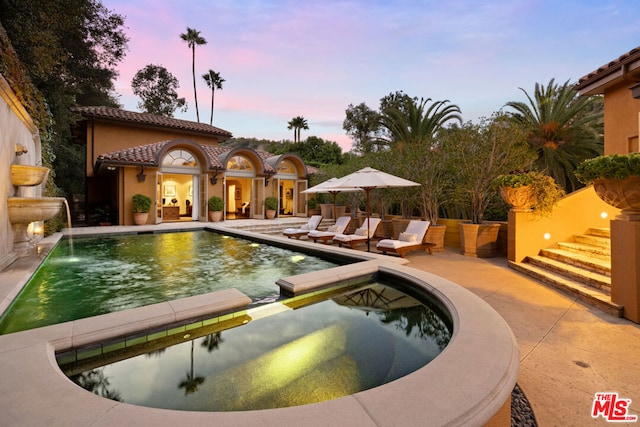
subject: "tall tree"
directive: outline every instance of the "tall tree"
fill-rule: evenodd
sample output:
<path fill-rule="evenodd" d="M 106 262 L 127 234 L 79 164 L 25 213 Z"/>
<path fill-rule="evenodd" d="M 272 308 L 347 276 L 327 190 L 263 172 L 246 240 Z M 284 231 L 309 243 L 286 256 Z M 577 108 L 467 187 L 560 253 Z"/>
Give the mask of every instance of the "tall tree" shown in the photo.
<path fill-rule="evenodd" d="M 546 87 L 536 82 L 533 99 L 525 90 L 521 88 L 530 103 L 518 102 L 509 102 L 505 105 L 516 110 L 511 116 L 513 120 L 524 125 L 529 133 L 528 140 L 530 147 L 538 154 L 537 167 L 551 175 L 568 193 L 578 188 L 580 184 L 574 174 L 575 167 L 584 160 L 600 155 L 603 151 L 603 115 L 601 105 L 602 100 L 598 97 L 579 97 L 573 86 L 568 81 L 560 86 L 552 78 Z"/>
<path fill-rule="evenodd" d="M 42 93 L 51 116 L 51 122 L 45 124 L 51 131 L 45 137 L 53 150 L 53 168 L 55 183 L 67 193 L 84 193 L 84 153 L 82 147 L 71 143 L 71 126 L 76 118 L 70 108 L 77 105 L 91 105 L 120 106 L 114 92 L 114 81 L 118 74 L 117 67 L 124 57 L 127 49 L 128 39 L 124 31 L 124 17 L 109 10 L 98 0 L 69 0 L 64 2 L 45 0 L 0 0 L 0 21 L 37 89 Z"/>
<path fill-rule="evenodd" d="M 207 74 L 205 74 L 202 76 L 205 81 L 207 85 L 211 90 L 211 107 L 210 124 L 211 126 L 213 121 L 214 101 L 215 89 L 219 89 L 222 90 L 222 83 L 225 82 L 225 79 L 221 78 L 220 74 L 210 69 Z"/>
<path fill-rule="evenodd" d="M 378 112 L 370 109 L 364 102 L 356 106 L 350 104 L 346 110 L 346 117 L 343 123 L 343 128 L 348 136 L 352 137 L 353 143 L 353 150 L 358 153 L 363 154 L 379 151 L 380 147 L 378 146 L 380 126 L 380 116 Z"/>
<path fill-rule="evenodd" d="M 186 42 L 188 46 L 192 52 L 192 69 L 193 83 L 195 106 L 196 111 L 197 121 L 200 122 L 199 115 L 199 110 L 198 105 L 196 84 L 195 69 L 195 47 L 198 45 L 204 45 L 207 43 L 206 39 L 200 36 L 200 31 L 187 27 L 186 33 L 180 34 L 181 39 Z"/>
<path fill-rule="evenodd" d="M 289 130 L 293 129 L 294 133 L 294 142 L 300 142 L 300 133 L 301 129 L 309 130 L 309 129 L 307 120 L 302 116 L 297 116 L 291 119 L 288 123 L 288 128 Z"/>
<path fill-rule="evenodd" d="M 132 85 L 133 93 L 143 100 L 137 104 L 139 108 L 148 113 L 172 117 L 175 110 L 179 108 L 183 111 L 187 111 L 185 98 L 179 98 L 177 92 L 179 85 L 177 78 L 170 73 L 166 68 L 160 65 L 149 64 L 137 72 L 132 81 Z"/>

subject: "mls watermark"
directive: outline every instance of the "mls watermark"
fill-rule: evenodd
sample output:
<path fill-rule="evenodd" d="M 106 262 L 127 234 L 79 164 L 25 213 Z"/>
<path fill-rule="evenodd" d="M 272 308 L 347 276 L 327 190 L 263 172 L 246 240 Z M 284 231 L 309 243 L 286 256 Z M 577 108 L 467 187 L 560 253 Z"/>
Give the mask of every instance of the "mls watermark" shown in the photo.
<path fill-rule="evenodd" d="M 638 421 L 638 415 L 631 415 L 628 413 L 631 403 L 631 399 L 620 398 L 617 392 L 599 392 L 595 394 L 593 403 L 591 416 L 595 419 L 601 416 L 608 422 L 634 422 Z"/>

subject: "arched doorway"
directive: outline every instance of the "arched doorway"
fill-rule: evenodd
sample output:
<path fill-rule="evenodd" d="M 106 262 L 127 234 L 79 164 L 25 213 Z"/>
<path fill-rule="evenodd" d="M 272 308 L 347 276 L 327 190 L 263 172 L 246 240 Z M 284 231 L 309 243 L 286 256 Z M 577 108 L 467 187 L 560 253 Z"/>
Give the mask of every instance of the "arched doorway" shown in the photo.
<path fill-rule="evenodd" d="M 306 196 L 302 193 L 307 187 L 306 172 L 301 172 L 305 169 L 301 161 L 295 157 L 281 158 L 277 162 L 274 178 L 277 182 L 279 205 L 279 216 L 306 216 Z M 306 179 L 300 179 L 302 175 Z"/>
<path fill-rule="evenodd" d="M 227 160 L 225 176 L 225 197 L 226 201 L 225 219 L 258 218 L 263 217 L 262 205 L 264 190 L 264 178 L 256 178 L 256 168 L 250 158 L 241 154 L 234 154 Z"/>
<path fill-rule="evenodd" d="M 157 197 L 160 202 L 156 217 L 156 222 L 177 221 L 198 221 L 201 208 L 206 202 L 206 188 L 201 188 L 201 165 L 196 156 L 189 150 L 182 148 L 176 148 L 166 153 L 161 163 L 161 167 L 156 179 L 157 187 Z"/>

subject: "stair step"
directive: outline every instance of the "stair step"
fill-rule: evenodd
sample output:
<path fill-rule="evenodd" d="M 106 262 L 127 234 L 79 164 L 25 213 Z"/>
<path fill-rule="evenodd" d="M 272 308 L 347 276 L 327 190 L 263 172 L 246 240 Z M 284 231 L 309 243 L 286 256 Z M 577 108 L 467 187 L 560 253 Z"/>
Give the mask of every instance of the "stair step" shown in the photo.
<path fill-rule="evenodd" d="M 610 296 L 604 292 L 574 280 L 569 279 L 553 272 L 528 263 L 517 263 L 509 260 L 509 266 L 515 270 L 519 271 L 544 283 L 564 292 L 574 295 L 582 301 L 598 308 L 616 317 L 622 317 L 623 313 L 623 307 L 612 302 Z"/>
<path fill-rule="evenodd" d="M 610 228 L 590 228 L 587 232 L 586 234 L 597 236 L 610 238 Z"/>
<path fill-rule="evenodd" d="M 610 295 L 611 287 L 611 277 L 576 266 L 561 261 L 543 256 L 531 256 L 524 260 L 538 267 L 549 270 L 553 272 L 573 280 L 581 282 L 598 289 Z"/>
<path fill-rule="evenodd" d="M 573 252 L 577 253 L 586 254 L 606 260 L 610 260 L 610 250 L 605 249 L 600 247 L 573 242 L 557 242 L 557 246 L 562 249 Z"/>
<path fill-rule="evenodd" d="M 540 254 L 542 256 L 556 260 L 604 275 L 609 276 L 611 275 L 611 263 L 609 258 L 609 260 L 591 256 L 587 254 L 574 252 L 556 248 L 548 248 L 546 249 L 541 249 Z"/>
<path fill-rule="evenodd" d="M 588 234 L 584 234 L 582 235 L 577 235 L 573 236 L 573 242 L 582 244 L 595 246 L 601 248 L 607 249 L 610 253 L 611 242 L 609 237 L 605 237 Z"/>

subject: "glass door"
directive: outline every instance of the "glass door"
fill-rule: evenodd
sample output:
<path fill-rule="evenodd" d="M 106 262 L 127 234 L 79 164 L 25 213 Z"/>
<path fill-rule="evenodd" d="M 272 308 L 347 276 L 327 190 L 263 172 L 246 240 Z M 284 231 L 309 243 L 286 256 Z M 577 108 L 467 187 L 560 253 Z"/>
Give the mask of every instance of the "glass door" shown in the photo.
<path fill-rule="evenodd" d="M 162 172 L 156 172 L 156 205 L 155 224 L 162 223 L 163 219 L 163 191 L 162 193 L 163 176 Z"/>
<path fill-rule="evenodd" d="M 264 194 L 265 180 L 263 176 L 258 178 L 253 178 L 253 188 L 251 196 L 251 213 L 253 218 L 264 218 Z"/>

